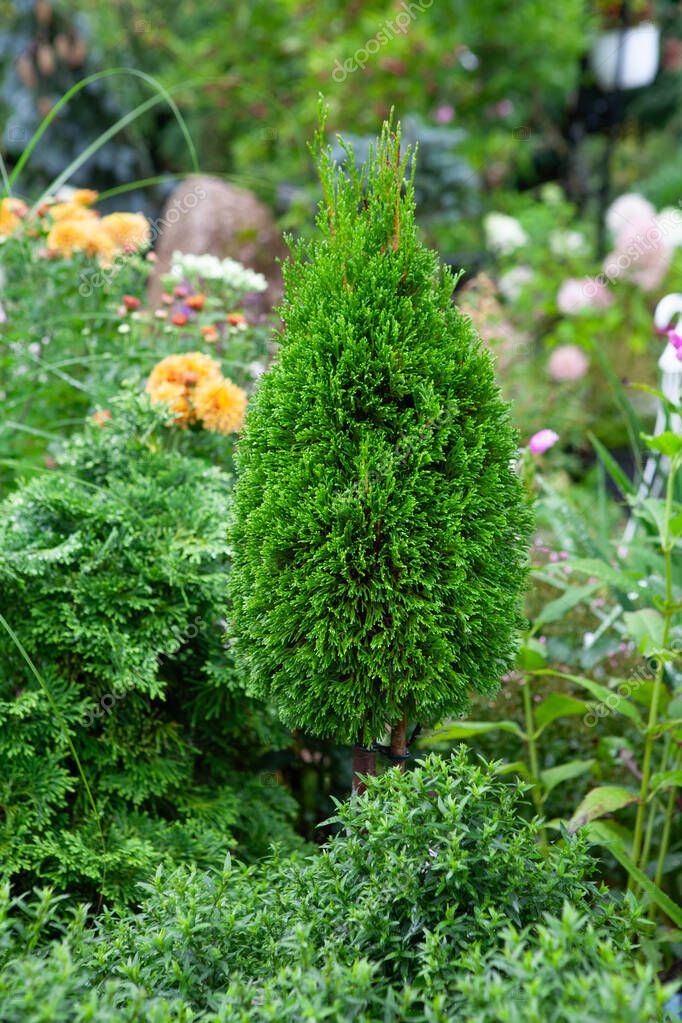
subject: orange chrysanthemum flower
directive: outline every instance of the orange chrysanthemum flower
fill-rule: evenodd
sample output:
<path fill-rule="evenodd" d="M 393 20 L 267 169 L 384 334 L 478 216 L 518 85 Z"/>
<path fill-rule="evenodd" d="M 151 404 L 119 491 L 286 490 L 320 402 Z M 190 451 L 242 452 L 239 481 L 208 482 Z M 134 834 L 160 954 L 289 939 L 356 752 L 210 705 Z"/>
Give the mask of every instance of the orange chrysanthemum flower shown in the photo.
<path fill-rule="evenodd" d="M 221 382 L 222 378 L 219 362 L 200 352 L 191 352 L 178 355 L 167 356 L 154 367 L 147 382 L 146 389 L 153 403 L 167 403 L 176 414 L 176 422 L 183 427 L 196 420 L 194 400 L 195 389 L 204 383 L 211 381 Z"/>
<path fill-rule="evenodd" d="M 147 382 L 146 390 L 154 403 L 165 402 L 176 415 L 176 424 L 183 427 L 199 420 L 207 430 L 225 434 L 238 431 L 242 425 L 247 402 L 246 392 L 221 375 L 219 362 L 199 351 L 166 357 L 154 367 Z"/>
<path fill-rule="evenodd" d="M 0 238 L 4 239 L 10 236 L 19 227 L 22 218 L 27 211 L 26 203 L 14 198 L 8 197 L 0 200 Z"/>
<path fill-rule="evenodd" d="M 148 248 L 151 243 L 151 231 L 149 223 L 143 214 L 121 212 L 111 214 L 102 218 L 102 226 L 111 239 L 116 250 L 129 253 Z"/>
<path fill-rule="evenodd" d="M 97 200 L 99 193 L 92 189 L 77 189 L 71 197 L 71 202 L 81 206 L 88 207 L 93 205 Z"/>
<path fill-rule="evenodd" d="M 98 220 L 98 214 L 84 205 L 73 201 L 66 201 L 53 204 L 47 208 L 47 212 L 55 223 L 68 220 L 86 220 L 91 221 Z"/>
<path fill-rule="evenodd" d="M 208 430 L 224 434 L 238 431 L 242 425 L 247 403 L 247 394 L 229 379 L 207 380 L 197 387 L 194 394 L 194 413 Z"/>
<path fill-rule="evenodd" d="M 217 380 L 221 379 L 220 364 L 214 359 L 200 352 L 191 352 L 177 355 L 170 355 L 163 359 L 155 366 L 150 375 L 147 387 L 149 394 L 158 385 L 165 382 L 191 387 L 210 379 Z"/>
<path fill-rule="evenodd" d="M 153 403 L 166 404 L 175 416 L 175 424 L 185 429 L 194 419 L 187 389 L 183 385 L 167 381 L 162 381 L 155 386 L 153 390 L 147 384 L 147 389 Z"/>
<path fill-rule="evenodd" d="M 97 256 L 107 263 L 114 253 L 114 248 L 107 233 L 102 230 L 100 221 L 96 218 L 68 218 L 58 221 L 51 229 L 47 238 L 47 247 L 49 251 L 55 252 L 65 258 L 70 258 L 77 250 L 93 256 Z"/>

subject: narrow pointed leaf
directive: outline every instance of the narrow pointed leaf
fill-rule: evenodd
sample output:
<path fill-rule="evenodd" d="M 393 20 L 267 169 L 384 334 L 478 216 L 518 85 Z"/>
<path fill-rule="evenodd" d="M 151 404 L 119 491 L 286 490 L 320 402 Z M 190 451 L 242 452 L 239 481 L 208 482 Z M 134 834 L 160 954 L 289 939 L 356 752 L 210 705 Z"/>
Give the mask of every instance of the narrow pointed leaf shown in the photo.
<path fill-rule="evenodd" d="M 637 801 L 637 796 L 629 790 L 621 786 L 601 786 L 589 791 L 579 805 L 569 823 L 568 830 L 573 833 L 583 826 L 600 817 L 613 813 L 622 808 Z"/>

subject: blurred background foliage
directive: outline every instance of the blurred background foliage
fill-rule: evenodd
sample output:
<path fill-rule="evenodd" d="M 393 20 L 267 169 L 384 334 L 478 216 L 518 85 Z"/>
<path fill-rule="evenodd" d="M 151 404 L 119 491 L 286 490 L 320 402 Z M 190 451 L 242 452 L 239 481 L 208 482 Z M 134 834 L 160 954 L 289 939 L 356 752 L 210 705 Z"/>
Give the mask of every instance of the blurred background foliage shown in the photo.
<path fill-rule="evenodd" d="M 600 18 L 591 4 L 581 0 L 550 6 L 539 0 L 487 0 L 324 2 L 315 4 L 292 0 L 237 2 L 214 5 L 196 0 L 172 6 L 153 0 L 78 0 L 0 0 L 0 110 L 3 122 L 2 153 L 9 165 L 18 158 L 45 114 L 72 85 L 91 73 L 115 67 L 141 69 L 171 92 L 187 122 L 203 170 L 226 176 L 256 192 L 279 212 L 284 225 L 300 229 L 310 220 L 310 167 L 305 146 L 317 118 L 317 95 L 321 91 L 330 105 L 330 129 L 369 136 L 393 106 L 430 155 L 420 166 L 429 217 L 477 216 L 499 190 L 531 187 L 546 180 L 561 180 L 582 209 L 596 200 L 603 135 L 614 120 L 613 103 L 594 87 L 585 58 Z M 626 95 L 614 167 L 616 192 L 629 188 L 634 180 L 646 179 L 656 205 L 681 192 L 680 103 L 679 3 L 660 0 L 657 13 L 664 35 L 664 67 L 653 87 Z M 122 74 L 95 81 L 70 101 L 43 138 L 19 184 L 26 193 L 44 186 L 107 125 L 148 98 L 151 88 L 140 79 Z M 160 104 L 122 130 L 81 169 L 74 181 L 103 189 L 158 175 L 178 175 L 192 168 L 179 125 L 168 108 Z M 165 190 L 144 189 L 147 211 L 158 209 Z"/>
<path fill-rule="evenodd" d="M 23 149 L 44 114 L 73 83 L 99 68 L 124 67 L 143 69 L 171 90 L 187 121 L 205 171 L 231 174 L 271 201 L 285 202 L 310 175 L 305 146 L 317 116 L 317 93 L 322 90 L 331 107 L 330 127 L 344 132 L 371 133 L 393 105 L 400 117 L 417 114 L 432 124 L 451 121 L 468 134 L 464 151 L 488 189 L 520 178 L 531 181 L 562 159 L 567 117 L 581 78 L 581 62 L 596 21 L 582 0 L 569 0 L 557 7 L 535 0 L 503 4 L 499 0 L 432 2 L 305 3 L 298 0 L 220 4 L 188 2 L 175 6 L 144 0 L 57 2 L 46 0 L 4 0 L 0 5 L 0 100 L 4 112 L 3 152 L 10 161 Z M 93 83 L 58 119 L 31 162 L 32 176 L 42 184 L 109 121 L 148 97 L 142 82 L 122 76 Z M 188 169 L 186 149 L 173 116 L 157 107 L 111 143 L 117 152 L 103 151 L 82 173 L 91 185 L 113 183 L 152 173 L 178 173 Z M 673 116 L 680 80 L 663 77 L 656 102 L 649 98 L 640 114 L 662 127 L 661 113 Z"/>

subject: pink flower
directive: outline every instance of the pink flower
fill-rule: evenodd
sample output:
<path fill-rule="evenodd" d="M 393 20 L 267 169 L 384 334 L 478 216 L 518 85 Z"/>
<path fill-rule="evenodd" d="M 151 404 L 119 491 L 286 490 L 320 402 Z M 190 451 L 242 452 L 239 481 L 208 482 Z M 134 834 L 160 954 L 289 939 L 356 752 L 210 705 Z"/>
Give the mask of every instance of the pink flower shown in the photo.
<path fill-rule="evenodd" d="M 625 225 L 653 218 L 656 213 L 655 207 L 647 200 L 637 193 L 625 193 L 617 198 L 609 207 L 606 212 L 606 223 L 609 231 L 616 236 Z"/>
<path fill-rule="evenodd" d="M 670 343 L 678 352 L 682 347 L 682 337 L 676 331 L 671 329 L 672 330 L 667 331 L 667 336 Z"/>
<path fill-rule="evenodd" d="M 514 111 L 514 103 L 509 99 L 504 99 L 495 104 L 494 109 L 495 112 L 499 117 L 504 118 L 511 116 Z"/>
<path fill-rule="evenodd" d="M 604 309 L 612 303 L 612 297 L 603 281 L 597 278 L 568 278 L 562 284 L 557 295 L 557 304 L 560 311 L 567 315 L 573 315 L 586 309 Z"/>
<path fill-rule="evenodd" d="M 530 451 L 535 455 L 541 455 L 551 448 L 559 439 L 559 435 L 549 428 L 545 428 L 536 433 L 530 438 L 529 445 Z"/>
<path fill-rule="evenodd" d="M 435 121 L 439 124 L 447 124 L 451 122 L 455 115 L 455 110 L 453 106 L 449 104 L 442 104 L 435 109 L 434 116 Z"/>
<path fill-rule="evenodd" d="M 548 371 L 551 378 L 557 382 L 570 382 L 579 380 L 584 377 L 589 367 L 588 357 L 582 349 L 576 345 L 560 345 L 552 352 L 548 364 Z"/>
<path fill-rule="evenodd" d="M 673 249 L 654 216 L 631 221 L 622 225 L 615 238 L 614 251 L 604 260 L 604 273 L 610 280 L 619 278 L 630 281 L 646 291 L 656 290 L 662 283 L 666 276 L 670 266 Z"/>

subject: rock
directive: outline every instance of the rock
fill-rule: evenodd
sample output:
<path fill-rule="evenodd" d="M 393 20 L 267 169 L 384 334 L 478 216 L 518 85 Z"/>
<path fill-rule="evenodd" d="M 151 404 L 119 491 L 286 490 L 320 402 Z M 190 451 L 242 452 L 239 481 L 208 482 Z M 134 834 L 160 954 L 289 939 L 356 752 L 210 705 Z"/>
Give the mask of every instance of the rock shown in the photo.
<path fill-rule="evenodd" d="M 268 289 L 259 297 L 260 311 L 269 311 L 282 295 L 281 272 L 276 260 L 285 258 L 288 252 L 271 212 L 251 191 L 239 188 L 216 177 L 196 175 L 189 178 L 176 188 L 167 202 L 159 219 L 152 225 L 156 243 L 157 262 L 149 283 L 149 304 L 159 305 L 162 275 L 168 271 L 172 254 L 175 250 L 195 254 L 210 253 L 221 258 L 230 257 L 263 274 L 268 282 Z"/>

